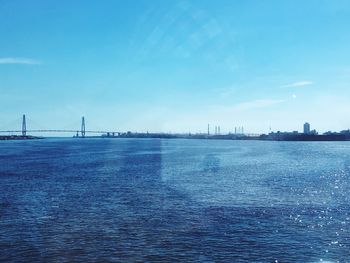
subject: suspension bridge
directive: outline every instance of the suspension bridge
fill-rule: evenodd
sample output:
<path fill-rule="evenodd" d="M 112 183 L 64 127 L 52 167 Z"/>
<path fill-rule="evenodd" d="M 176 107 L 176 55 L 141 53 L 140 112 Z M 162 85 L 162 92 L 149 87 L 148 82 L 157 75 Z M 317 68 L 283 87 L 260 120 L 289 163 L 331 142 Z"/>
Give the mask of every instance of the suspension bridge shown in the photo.
<path fill-rule="evenodd" d="M 17 133 L 22 135 L 23 136 L 27 136 L 27 134 L 38 133 L 71 133 L 75 134 L 75 137 L 80 137 L 84 138 L 87 134 L 105 134 L 108 136 L 118 136 L 122 133 L 120 132 L 113 131 L 91 130 L 86 130 L 85 120 L 85 116 L 81 118 L 81 124 L 80 129 L 76 130 L 70 129 L 27 129 L 27 125 L 26 116 L 25 113 L 22 117 L 22 126 L 20 130 L 0 130 L 0 133 L 16 134 Z"/>

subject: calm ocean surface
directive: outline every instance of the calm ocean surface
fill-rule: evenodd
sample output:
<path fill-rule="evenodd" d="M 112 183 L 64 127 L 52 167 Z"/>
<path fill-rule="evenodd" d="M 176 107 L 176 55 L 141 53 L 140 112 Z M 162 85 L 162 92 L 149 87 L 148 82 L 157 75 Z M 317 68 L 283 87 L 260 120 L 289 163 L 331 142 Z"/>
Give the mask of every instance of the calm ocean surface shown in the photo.
<path fill-rule="evenodd" d="M 350 262 L 350 142 L 276 142 L 254 141 L 177 140 L 142 139 L 49 139 L 34 141 L 0 141 L 0 262 L 9 262 L 277 262 Z"/>

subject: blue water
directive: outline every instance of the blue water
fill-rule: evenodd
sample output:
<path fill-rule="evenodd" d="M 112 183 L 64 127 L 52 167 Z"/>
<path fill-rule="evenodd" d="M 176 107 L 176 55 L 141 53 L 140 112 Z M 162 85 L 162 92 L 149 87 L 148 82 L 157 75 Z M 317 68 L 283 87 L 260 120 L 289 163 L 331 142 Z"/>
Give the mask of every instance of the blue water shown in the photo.
<path fill-rule="evenodd" d="M 277 142 L 253 141 L 178 140 L 142 139 L 49 139 L 34 141 L 0 141 L 0 262 L 271 262 L 350 262 L 350 142 Z"/>

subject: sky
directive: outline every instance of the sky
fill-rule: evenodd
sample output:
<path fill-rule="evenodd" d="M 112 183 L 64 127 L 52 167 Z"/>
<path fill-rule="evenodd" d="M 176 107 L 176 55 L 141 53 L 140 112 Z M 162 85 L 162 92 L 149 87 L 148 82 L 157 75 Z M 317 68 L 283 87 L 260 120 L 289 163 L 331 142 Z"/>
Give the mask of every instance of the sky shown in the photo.
<path fill-rule="evenodd" d="M 81 117 L 85 116 L 87 130 L 94 130 L 168 132 L 206 132 L 208 122 L 213 132 L 216 125 L 220 125 L 222 133 L 233 131 L 236 126 L 244 126 L 245 131 L 251 133 L 265 133 L 271 131 L 302 131 L 303 122 L 311 122 L 311 128 L 322 132 L 330 130 L 337 131 L 350 128 L 350 1 L 344 0 L 178 0 L 106 0 L 102 1 L 0 0 L 0 130 L 20 127 L 22 113 L 27 115 L 27 129 L 79 129 Z"/>

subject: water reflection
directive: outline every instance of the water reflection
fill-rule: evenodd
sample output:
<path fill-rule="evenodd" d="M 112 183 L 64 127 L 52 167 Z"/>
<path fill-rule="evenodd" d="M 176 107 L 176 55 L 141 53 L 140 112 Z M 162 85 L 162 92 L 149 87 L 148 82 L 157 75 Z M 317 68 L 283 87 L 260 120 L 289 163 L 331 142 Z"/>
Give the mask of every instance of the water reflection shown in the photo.
<path fill-rule="evenodd" d="M 206 155 L 205 155 L 202 166 L 203 166 L 203 172 L 205 173 L 209 173 L 214 175 L 219 171 L 220 165 L 220 160 L 216 155 L 212 154 L 208 154 Z"/>

